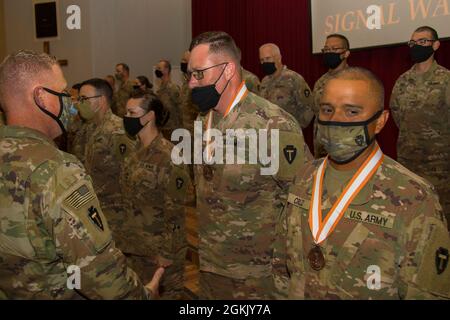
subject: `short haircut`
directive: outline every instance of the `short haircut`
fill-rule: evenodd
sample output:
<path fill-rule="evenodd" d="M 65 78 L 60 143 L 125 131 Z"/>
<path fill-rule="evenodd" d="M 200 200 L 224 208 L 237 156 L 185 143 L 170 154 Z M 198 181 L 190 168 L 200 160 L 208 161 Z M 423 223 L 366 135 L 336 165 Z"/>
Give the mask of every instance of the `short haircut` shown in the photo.
<path fill-rule="evenodd" d="M 120 63 L 116 65 L 116 67 L 118 66 L 122 66 L 122 67 L 128 74 L 130 71 L 130 69 L 128 65 L 124 63 Z"/>
<path fill-rule="evenodd" d="M 384 98 L 385 94 L 384 87 L 383 83 L 381 81 L 375 74 L 368 70 L 360 67 L 350 67 L 340 71 L 333 75 L 327 80 L 327 85 L 331 80 L 338 79 L 346 80 L 367 81 L 370 86 L 370 91 L 374 96 L 377 100 L 377 102 L 381 110 L 384 110 Z"/>
<path fill-rule="evenodd" d="M 240 66 L 241 54 L 234 40 L 230 35 L 225 32 L 219 31 L 209 31 L 211 32 L 206 32 L 199 35 L 193 39 L 190 45 L 190 49 L 191 53 L 193 49 L 199 45 L 204 44 L 209 45 L 209 53 L 214 54 L 225 54 L 231 57 L 234 61 L 236 63 Z"/>
<path fill-rule="evenodd" d="M 138 76 L 137 78 L 141 84 L 145 85 L 146 89 L 152 89 L 153 87 L 153 85 L 146 76 Z"/>
<path fill-rule="evenodd" d="M 56 59 L 44 53 L 38 53 L 33 51 L 21 50 L 6 57 L 0 65 L 0 103 L 5 109 L 8 107 L 6 101 L 6 94 L 9 92 L 13 92 L 17 95 L 22 95 L 34 81 L 39 78 L 42 78 L 44 73 L 50 74 L 54 65 L 58 65 Z"/>
<path fill-rule="evenodd" d="M 170 74 L 172 70 L 172 68 L 171 63 L 167 60 L 163 60 L 165 59 L 159 61 L 162 62 L 163 62 L 165 66 L 165 69 L 166 67 L 169 71 Z"/>
<path fill-rule="evenodd" d="M 111 86 L 106 80 L 98 78 L 95 78 L 85 81 L 81 84 L 81 88 L 87 85 L 91 86 L 95 88 L 97 94 L 100 95 L 105 96 L 106 99 L 109 106 L 113 105 L 112 104 L 113 96 L 113 90 Z"/>
<path fill-rule="evenodd" d="M 78 84 L 74 84 L 72 87 L 72 89 L 79 91 L 81 88 L 81 83 L 76 83 Z"/>
<path fill-rule="evenodd" d="M 130 99 L 143 99 L 143 103 L 139 106 L 144 110 L 146 114 L 153 110 L 155 114 L 155 123 L 158 128 L 162 128 L 166 124 L 169 119 L 170 115 L 169 111 L 165 109 L 163 104 L 161 101 L 155 94 L 138 90 L 140 91 L 134 91 Z"/>
<path fill-rule="evenodd" d="M 344 48 L 348 50 L 350 50 L 350 43 L 348 39 L 348 38 L 343 35 L 339 34 L 331 34 L 327 36 L 327 39 L 332 38 L 338 38 L 342 40 L 344 44 Z"/>
<path fill-rule="evenodd" d="M 432 36 L 432 40 L 439 40 L 438 34 L 436 30 L 433 28 L 429 26 L 422 26 L 418 28 L 414 31 L 414 33 L 421 32 L 429 32 Z"/>

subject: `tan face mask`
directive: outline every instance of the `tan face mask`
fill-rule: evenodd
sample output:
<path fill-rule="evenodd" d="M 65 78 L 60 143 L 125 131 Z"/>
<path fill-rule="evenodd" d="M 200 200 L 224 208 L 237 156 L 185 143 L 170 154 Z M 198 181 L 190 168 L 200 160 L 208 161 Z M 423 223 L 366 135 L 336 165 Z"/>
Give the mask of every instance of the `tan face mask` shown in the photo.
<path fill-rule="evenodd" d="M 88 121 L 92 120 L 95 116 L 95 115 L 98 110 L 98 108 L 96 111 L 92 110 L 90 103 L 86 101 L 85 101 L 78 104 L 77 103 L 77 108 L 81 117 L 85 120 Z"/>

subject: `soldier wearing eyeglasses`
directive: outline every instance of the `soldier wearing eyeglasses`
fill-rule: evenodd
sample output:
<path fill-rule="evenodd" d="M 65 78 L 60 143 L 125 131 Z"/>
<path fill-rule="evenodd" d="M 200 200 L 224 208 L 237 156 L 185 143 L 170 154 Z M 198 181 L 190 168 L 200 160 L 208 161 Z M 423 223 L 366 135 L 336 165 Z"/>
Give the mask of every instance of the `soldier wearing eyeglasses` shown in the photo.
<path fill-rule="evenodd" d="M 227 154 L 231 145 L 234 160 L 241 152 L 234 148 L 235 139 L 229 139 L 228 135 L 230 131 L 252 129 L 279 133 L 279 140 L 262 150 L 266 154 L 272 154 L 278 150 L 279 158 L 279 168 L 277 172 L 262 174 L 261 170 L 264 166 L 261 162 L 244 164 L 238 163 L 228 163 L 228 155 L 221 154 L 213 146 L 218 136 L 213 141 L 206 139 L 204 154 L 219 156 L 218 163 L 214 161 L 195 166 L 195 176 L 197 196 L 197 211 L 199 215 L 199 246 L 200 268 L 199 282 L 200 290 L 199 296 L 203 299 L 269 299 L 279 295 L 287 294 L 287 274 L 283 263 L 273 259 L 273 246 L 275 239 L 284 236 L 277 228 L 289 186 L 292 181 L 294 171 L 305 164 L 311 157 L 297 122 L 291 115 L 277 106 L 249 91 L 242 78 L 239 52 L 233 39 L 225 32 L 207 32 L 193 39 L 188 67 L 189 86 L 192 90 L 192 100 L 198 106 L 201 113 L 198 119 L 202 121 L 205 129 L 213 129 L 221 134 L 227 145 Z M 252 155 L 246 142 L 244 146 L 245 154 Z M 272 280 L 272 271 L 277 280 L 275 286 Z"/>
<path fill-rule="evenodd" d="M 341 70 L 348 68 L 348 59 L 350 55 L 350 44 L 348 39 L 344 36 L 340 34 L 332 34 L 327 37 L 324 48 L 322 49 L 324 64 L 328 69 L 328 71 L 318 79 L 314 86 L 313 93 L 313 99 L 314 101 L 313 108 L 315 116 L 314 131 L 314 155 L 317 160 L 327 154 L 323 146 L 317 138 L 317 122 L 319 114 L 319 108 L 320 100 L 322 96 L 325 84 L 332 76 Z"/>
<path fill-rule="evenodd" d="M 395 85 L 391 96 L 390 105 L 394 121 L 399 129 L 399 134 L 397 146 L 398 161 L 412 171 L 430 181 L 436 187 L 444 212 L 449 220 L 450 216 L 450 169 L 448 161 L 450 154 L 449 114 L 450 110 L 450 71 L 437 63 L 435 59 L 435 52 L 439 49 L 440 44 L 437 32 L 432 27 L 424 26 L 415 30 L 409 43 L 411 59 L 414 63 L 412 68 L 399 77 Z"/>

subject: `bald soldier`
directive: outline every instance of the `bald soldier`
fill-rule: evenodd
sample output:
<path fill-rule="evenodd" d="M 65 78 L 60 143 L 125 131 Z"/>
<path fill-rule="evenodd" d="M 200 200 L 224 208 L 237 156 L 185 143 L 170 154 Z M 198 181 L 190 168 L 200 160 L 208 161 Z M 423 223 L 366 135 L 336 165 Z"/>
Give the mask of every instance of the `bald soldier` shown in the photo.
<path fill-rule="evenodd" d="M 262 97 L 279 106 L 292 115 L 298 122 L 302 128 L 306 128 L 311 121 L 314 115 L 312 108 L 313 101 L 310 88 L 302 76 L 283 65 L 280 49 L 274 44 L 266 44 L 260 47 L 259 52 L 260 61 L 263 71 L 266 76 L 262 79 L 260 93 Z"/>
<path fill-rule="evenodd" d="M 198 109 L 192 102 L 191 91 L 189 87 L 189 80 L 187 75 L 187 71 L 190 54 L 190 51 L 185 51 L 181 60 L 180 67 L 182 74 L 182 81 L 183 81 L 180 94 L 182 119 L 183 127 L 188 130 L 193 134 L 194 130 L 194 123 L 198 115 Z"/>
<path fill-rule="evenodd" d="M 338 34 L 328 35 L 323 49 L 322 49 L 324 65 L 327 67 L 328 71 L 318 79 L 314 86 L 313 93 L 314 104 L 313 107 L 315 117 L 314 128 L 314 157 L 317 159 L 327 156 L 323 146 L 319 142 L 316 136 L 320 105 L 320 101 L 326 81 L 332 77 L 336 73 L 349 67 L 348 63 L 348 59 L 350 55 L 350 44 L 348 40 L 345 36 Z"/>
<path fill-rule="evenodd" d="M 432 185 L 390 158 L 384 155 L 374 138 L 383 128 L 388 118 L 388 112 L 384 110 L 384 90 L 380 81 L 370 71 L 359 68 L 347 68 L 333 75 L 326 84 L 320 105 L 318 136 L 328 152 L 328 157 L 310 162 L 296 173 L 294 185 L 289 192 L 286 217 L 280 221 L 287 221 L 287 266 L 291 276 L 289 299 L 425 299 L 448 298 L 450 293 L 450 271 L 448 267 L 450 240 L 442 210 Z"/>
<path fill-rule="evenodd" d="M 120 63 L 116 65 L 115 71 L 116 69 L 115 78 L 118 83 L 118 89 L 116 92 L 113 87 L 113 95 L 114 93 L 111 109 L 113 113 L 122 118 L 126 112 L 126 104 L 133 92 L 134 82 L 130 78 L 130 69 L 128 65 L 124 63 Z"/>
<path fill-rule="evenodd" d="M 166 60 L 161 60 L 156 67 L 155 74 L 157 78 L 161 80 L 160 86 L 156 94 L 163 104 L 166 110 L 170 112 L 169 119 L 166 125 L 162 128 L 162 132 L 165 138 L 170 141 L 171 139 L 172 132 L 177 129 L 182 128 L 183 124 L 181 107 L 180 90 L 179 86 L 172 82 L 171 78 L 171 74 L 172 68 L 170 62 Z"/>
<path fill-rule="evenodd" d="M 200 299 L 271 299 L 279 288 L 274 287 L 271 277 L 274 266 L 272 262 L 274 240 L 278 236 L 275 227 L 281 213 L 293 172 L 311 157 L 297 123 L 291 115 L 268 101 L 249 92 L 241 76 L 240 54 L 233 39 L 225 32 L 205 32 L 191 42 L 191 55 L 188 68 L 193 100 L 202 113 L 199 117 L 206 131 L 205 158 L 195 169 L 195 176 L 197 191 L 197 210 L 199 214 Z M 234 131 L 241 141 L 242 135 L 238 135 L 238 129 L 253 129 L 261 134 L 265 134 L 261 129 L 267 129 L 270 137 L 279 135 L 268 143 L 269 148 L 258 152 L 266 154 L 279 154 L 275 161 L 279 163 L 278 170 L 270 171 L 267 163 L 263 164 L 261 160 L 252 164 L 247 160 L 254 155 L 249 147 L 235 148 L 236 139 L 229 139 Z M 226 161 L 220 154 L 220 146 L 214 147 L 222 140 L 227 146 L 227 153 L 231 153 L 233 160 L 240 159 L 247 164 L 235 164 L 235 161 Z M 288 278 L 283 265 L 278 274 L 281 283 Z M 245 160 L 240 155 L 242 150 L 246 156 Z M 210 135 L 215 131 L 214 142 Z M 251 139 L 244 136 L 244 141 Z"/>
<path fill-rule="evenodd" d="M 70 95 L 65 91 L 67 83 L 56 60 L 47 55 L 26 51 L 21 51 L 7 57 L 0 66 L 0 102 L 6 114 L 8 126 L 0 128 L 0 192 L 2 196 L 0 202 L 0 218 L 2 225 L 0 232 L 0 298 L 8 299 L 147 299 L 150 292 L 155 292 L 163 268 L 158 271 L 152 283 L 145 288 L 137 276 L 126 264 L 123 254 L 117 249 L 93 188 L 90 177 L 86 173 L 81 163 L 74 157 L 57 149 L 52 140 L 66 131 L 69 109 L 71 102 Z"/>
<path fill-rule="evenodd" d="M 415 64 L 412 68 L 399 77 L 395 85 L 391 97 L 390 105 L 394 120 L 399 129 L 399 134 L 397 146 L 398 161 L 414 172 L 430 181 L 436 187 L 446 218 L 450 220 L 450 167 L 449 163 L 450 151 L 450 117 L 450 71 L 437 63 L 433 55 L 439 48 L 440 44 L 437 32 L 432 28 L 425 26 L 417 29 L 413 34 L 409 42 L 411 58 Z"/>

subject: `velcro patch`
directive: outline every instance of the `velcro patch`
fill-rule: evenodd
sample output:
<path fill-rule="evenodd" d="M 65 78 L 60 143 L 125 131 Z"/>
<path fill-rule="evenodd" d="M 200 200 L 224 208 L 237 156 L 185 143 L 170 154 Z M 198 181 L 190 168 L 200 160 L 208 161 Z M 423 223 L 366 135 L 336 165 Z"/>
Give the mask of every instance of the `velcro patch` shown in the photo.
<path fill-rule="evenodd" d="M 359 222 L 371 224 L 390 229 L 392 229 L 394 225 L 394 217 L 382 215 L 382 214 L 366 212 L 353 209 L 348 209 L 344 216 L 349 219 Z"/>
<path fill-rule="evenodd" d="M 306 210 L 309 210 L 310 202 L 309 200 L 303 199 L 294 194 L 290 193 L 289 192 L 288 199 L 288 203 L 289 203 L 295 206 L 302 208 Z"/>
<path fill-rule="evenodd" d="M 81 208 L 87 204 L 95 199 L 95 196 L 89 189 L 86 185 L 83 185 L 69 196 L 65 199 L 65 204 L 69 207 L 71 207 L 77 210 Z"/>

